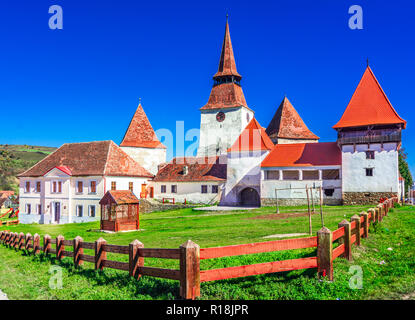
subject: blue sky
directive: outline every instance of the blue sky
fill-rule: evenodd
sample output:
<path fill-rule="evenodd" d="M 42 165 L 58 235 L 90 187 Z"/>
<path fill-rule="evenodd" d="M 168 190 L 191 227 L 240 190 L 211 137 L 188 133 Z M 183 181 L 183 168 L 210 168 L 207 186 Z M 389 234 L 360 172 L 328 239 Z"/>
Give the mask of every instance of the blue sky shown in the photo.
<path fill-rule="evenodd" d="M 8 0 L 0 3 L 0 29 L 2 44 L 0 52 L 0 107 L 3 112 L 0 144 L 19 144 L 59 146 L 66 142 L 78 142 L 110 139 L 119 144 L 141 97 L 143 106 L 154 128 L 167 128 L 175 132 L 176 121 L 184 121 L 186 130 L 200 127 L 200 109 L 207 102 L 212 84 L 212 77 L 217 69 L 225 24 L 225 14 L 229 13 L 230 30 L 238 71 L 243 76 L 242 84 L 248 105 L 255 111 L 257 120 L 266 128 L 285 93 L 310 129 L 325 141 L 334 141 L 337 133 L 331 127 L 339 120 L 364 71 L 368 57 L 372 69 L 399 115 L 408 122 L 403 138 L 403 147 L 408 151 L 410 167 L 415 168 L 415 141 L 411 141 L 415 119 L 412 110 L 415 67 L 413 33 L 415 29 L 414 4 L 408 1 L 288 1 L 142 1 L 113 0 L 91 1 L 60 0 L 14 1 Z M 363 7 L 363 30 L 352 30 L 348 27 L 349 7 L 355 3 Z M 49 30 L 49 6 L 55 4 L 63 7 L 63 30 Z"/>

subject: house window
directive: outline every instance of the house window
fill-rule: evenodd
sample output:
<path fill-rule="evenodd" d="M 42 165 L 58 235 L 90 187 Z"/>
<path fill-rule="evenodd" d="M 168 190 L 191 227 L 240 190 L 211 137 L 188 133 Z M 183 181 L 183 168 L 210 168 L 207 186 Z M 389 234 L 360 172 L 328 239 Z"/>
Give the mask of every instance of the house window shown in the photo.
<path fill-rule="evenodd" d="M 56 193 L 57 191 L 57 183 L 58 182 L 54 181 L 52 183 L 52 193 Z"/>
<path fill-rule="evenodd" d="M 317 170 L 303 170 L 303 180 L 319 180 L 319 171 Z"/>
<path fill-rule="evenodd" d="M 117 182 L 113 181 L 111 183 L 111 190 L 116 190 L 116 183 Z"/>
<path fill-rule="evenodd" d="M 83 206 L 81 205 L 77 205 L 76 208 L 76 216 L 78 217 L 82 217 L 83 215 Z"/>
<path fill-rule="evenodd" d="M 36 192 L 39 193 L 41 192 L 41 183 L 42 182 L 38 181 L 36 183 Z"/>
<path fill-rule="evenodd" d="M 265 179 L 268 180 L 279 180 L 279 170 L 268 170 L 270 171 L 265 171 Z"/>
<path fill-rule="evenodd" d="M 89 216 L 91 217 L 95 217 L 95 212 L 96 206 L 94 205 L 90 205 L 89 208 Z"/>
<path fill-rule="evenodd" d="M 366 159 L 375 159 L 375 152 L 373 151 L 366 151 Z"/>
<path fill-rule="evenodd" d="M 25 184 L 25 192 L 28 193 L 30 192 L 30 181 L 27 181 Z"/>
<path fill-rule="evenodd" d="M 132 193 L 133 191 L 133 182 L 129 182 L 129 189 Z"/>
<path fill-rule="evenodd" d="M 218 186 L 216 185 L 212 185 L 212 193 L 218 193 Z"/>
<path fill-rule="evenodd" d="M 367 168 L 365 169 L 366 173 L 366 176 L 373 176 L 373 168 Z"/>
<path fill-rule="evenodd" d="M 207 185 L 202 185 L 201 188 L 201 193 L 207 193 Z"/>
<path fill-rule="evenodd" d="M 297 170 L 285 170 L 287 171 L 283 171 L 283 180 L 299 180 L 299 171 Z"/>
<path fill-rule="evenodd" d="M 161 185 L 161 193 L 166 193 L 166 185 Z"/>
<path fill-rule="evenodd" d="M 322 179 L 325 180 L 336 180 L 340 179 L 340 171 L 337 169 L 328 169 L 326 170 L 322 170 Z"/>
<path fill-rule="evenodd" d="M 62 193 L 62 182 L 60 181 L 58 181 L 58 193 Z"/>
<path fill-rule="evenodd" d="M 177 193 L 177 185 L 172 185 L 171 188 L 171 193 Z"/>
<path fill-rule="evenodd" d="M 78 181 L 77 184 L 77 193 L 83 193 L 83 183 L 82 181 Z"/>
<path fill-rule="evenodd" d="M 90 181 L 90 193 L 91 193 L 95 194 L 96 192 L 96 181 Z"/>
<path fill-rule="evenodd" d="M 38 214 L 42 214 L 42 206 L 43 205 L 39 204 L 37 206 L 37 212 Z"/>
<path fill-rule="evenodd" d="M 26 204 L 26 212 L 27 214 L 31 214 L 31 204 Z"/>

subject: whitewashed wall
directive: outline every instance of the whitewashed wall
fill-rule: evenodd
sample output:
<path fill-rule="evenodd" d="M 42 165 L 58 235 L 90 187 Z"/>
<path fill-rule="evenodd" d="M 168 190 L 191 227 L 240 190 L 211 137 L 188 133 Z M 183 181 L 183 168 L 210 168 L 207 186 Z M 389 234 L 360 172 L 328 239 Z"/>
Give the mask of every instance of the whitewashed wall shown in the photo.
<path fill-rule="evenodd" d="M 255 189 L 260 196 L 261 192 L 260 190 L 261 180 L 261 172 L 260 165 L 263 160 L 269 153 L 268 151 L 257 151 L 253 152 L 236 152 L 228 153 L 227 168 L 227 179 L 221 199 L 220 204 L 231 206 L 239 204 L 239 195 L 242 190 L 248 187 Z"/>
<path fill-rule="evenodd" d="M 239 107 L 237 108 L 211 110 L 201 110 L 200 136 L 197 156 L 203 156 L 207 155 L 207 151 L 210 155 L 215 154 L 215 152 L 218 142 L 220 143 L 220 153 L 226 153 L 228 148 L 232 146 L 241 133 L 252 119 L 255 113 L 244 107 Z M 221 122 L 216 121 L 216 114 L 221 111 L 225 114 L 225 120 Z M 250 117 L 248 122 L 247 114 Z"/>
<path fill-rule="evenodd" d="M 106 192 L 111 189 L 111 182 L 116 181 L 116 190 L 129 190 L 129 182 L 133 182 L 134 192 L 139 199 L 142 184 L 148 184 L 148 178 L 126 177 L 103 177 L 99 176 L 71 177 L 56 169 L 54 169 L 43 177 L 35 178 L 20 178 L 20 189 L 19 218 L 22 223 L 56 223 L 54 213 L 54 203 L 59 201 L 61 214 L 59 223 L 84 222 L 99 220 L 100 216 L 100 207 L 99 202 Z M 62 181 L 62 193 L 52 193 L 52 181 Z M 83 208 L 83 213 L 82 217 L 77 216 L 76 207 L 80 204 Z M 90 181 L 96 181 L 96 193 L 92 193 L 90 189 Z M 26 181 L 31 181 L 31 189 L 28 194 L 24 190 Z M 89 217 L 89 206 L 95 206 L 95 217 Z M 35 192 L 36 181 L 41 181 L 41 193 Z M 83 191 L 78 193 L 77 186 L 78 181 L 83 181 Z M 37 214 L 37 204 L 42 204 L 42 215 Z M 31 204 L 31 214 L 27 214 L 26 209 L 26 204 Z"/>
<path fill-rule="evenodd" d="M 342 146 L 342 186 L 343 192 L 398 192 L 399 176 L 397 143 L 383 143 L 383 151 L 380 144 L 368 144 L 356 145 L 356 151 L 354 151 L 353 146 L 349 145 Z M 366 150 L 371 150 L 375 151 L 375 159 L 366 159 Z M 366 176 L 365 168 L 373 168 L 373 176 Z"/>
<path fill-rule="evenodd" d="M 149 148 L 127 147 L 120 147 L 125 152 L 132 158 L 151 173 L 154 175 L 156 175 L 158 171 L 158 165 L 166 162 L 166 149 L 158 148 Z"/>
<path fill-rule="evenodd" d="M 225 182 L 214 182 L 210 181 L 208 182 L 151 182 L 150 185 L 154 187 L 154 198 L 160 200 L 163 198 L 175 198 L 175 201 L 180 202 L 184 202 L 185 198 L 187 202 L 206 204 L 219 202 L 221 190 Z M 171 185 L 177 185 L 177 193 L 171 193 Z M 207 193 L 201 193 L 201 185 L 207 185 Z M 212 186 L 214 185 L 218 186 L 218 193 L 212 193 Z M 166 186 L 166 193 L 161 193 L 161 187 L 162 185 Z"/>

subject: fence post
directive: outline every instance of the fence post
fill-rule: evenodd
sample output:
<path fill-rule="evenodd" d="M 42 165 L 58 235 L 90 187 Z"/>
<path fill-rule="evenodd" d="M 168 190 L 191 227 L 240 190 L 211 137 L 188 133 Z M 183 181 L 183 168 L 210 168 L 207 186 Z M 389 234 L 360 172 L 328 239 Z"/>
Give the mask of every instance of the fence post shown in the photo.
<path fill-rule="evenodd" d="M 19 235 L 16 231 L 13 245 L 14 248 L 18 248 L 20 238 L 19 240 Z"/>
<path fill-rule="evenodd" d="M 25 249 L 29 254 L 29 249 L 30 241 L 32 237 L 33 236 L 29 233 L 27 233 L 25 239 Z"/>
<path fill-rule="evenodd" d="M 381 222 L 383 219 L 382 220 L 383 216 L 383 206 L 384 205 L 380 204 L 378 206 L 379 209 L 378 222 Z"/>
<path fill-rule="evenodd" d="M 343 242 L 345 249 L 344 255 L 343 255 L 348 261 L 352 260 L 351 241 L 351 227 L 350 222 L 346 221 L 348 220 L 344 220 L 340 222 L 338 226 L 339 228 L 344 227 L 344 235 Z"/>
<path fill-rule="evenodd" d="M 375 210 L 374 208 L 370 208 L 369 210 L 368 208 L 368 213 L 370 213 L 369 224 L 370 226 L 370 222 L 374 222 L 375 220 Z"/>
<path fill-rule="evenodd" d="M 324 278 L 326 275 L 331 282 L 333 279 L 333 243 L 332 245 L 333 240 L 333 236 L 331 231 L 326 227 L 324 227 L 317 232 L 317 259 L 318 273 L 319 277 L 323 276 Z"/>
<path fill-rule="evenodd" d="M 73 239 L 73 258 L 74 264 L 76 268 L 83 264 L 83 261 L 80 256 L 83 255 L 83 250 L 82 246 L 83 240 L 80 236 L 78 236 Z"/>
<path fill-rule="evenodd" d="M 369 233 L 369 223 L 368 214 L 367 212 L 363 212 L 359 215 L 362 217 L 362 216 L 364 217 L 363 226 L 364 231 L 363 236 L 365 238 L 367 238 Z"/>
<path fill-rule="evenodd" d="M 25 235 L 22 231 L 20 234 L 19 232 L 18 243 L 18 250 L 21 250 L 25 242 Z"/>
<path fill-rule="evenodd" d="M 39 254 L 40 250 L 40 238 L 39 234 L 35 233 L 33 237 L 33 254 L 35 255 Z"/>
<path fill-rule="evenodd" d="M 98 270 L 103 270 L 104 266 L 103 265 L 103 260 L 106 260 L 106 252 L 104 249 L 104 245 L 107 243 L 102 237 L 95 241 L 95 269 Z"/>
<path fill-rule="evenodd" d="M 64 237 L 62 235 L 58 235 L 56 239 L 56 258 L 59 260 L 61 260 L 63 256 L 64 245 L 63 243 Z"/>
<path fill-rule="evenodd" d="M 200 296 L 200 246 L 190 240 L 189 240 L 180 246 L 180 296 L 184 299 L 194 299 Z"/>
<path fill-rule="evenodd" d="M 355 242 L 357 246 L 360 246 L 360 231 L 361 225 L 360 220 L 360 216 L 359 216 L 356 214 L 351 217 L 351 222 L 355 221 L 355 231 L 354 233 L 356 237 L 356 242 Z"/>
<path fill-rule="evenodd" d="M 43 251 L 45 255 L 46 253 L 46 255 L 50 253 L 51 243 L 51 238 L 47 233 L 43 238 Z"/>
<path fill-rule="evenodd" d="M 129 272 L 130 276 L 139 279 L 141 276 L 139 272 L 139 267 L 145 266 L 144 265 L 144 257 L 140 257 L 139 249 L 144 247 L 143 243 L 137 240 L 135 240 L 129 244 Z"/>

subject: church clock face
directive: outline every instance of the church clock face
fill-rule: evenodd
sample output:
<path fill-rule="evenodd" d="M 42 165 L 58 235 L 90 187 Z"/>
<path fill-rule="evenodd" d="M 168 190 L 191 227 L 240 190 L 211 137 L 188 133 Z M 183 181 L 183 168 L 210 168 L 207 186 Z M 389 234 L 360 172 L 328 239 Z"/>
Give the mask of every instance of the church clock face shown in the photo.
<path fill-rule="evenodd" d="M 223 112 L 219 112 L 218 114 L 217 112 L 216 119 L 218 122 L 223 122 L 225 119 L 225 114 Z"/>

